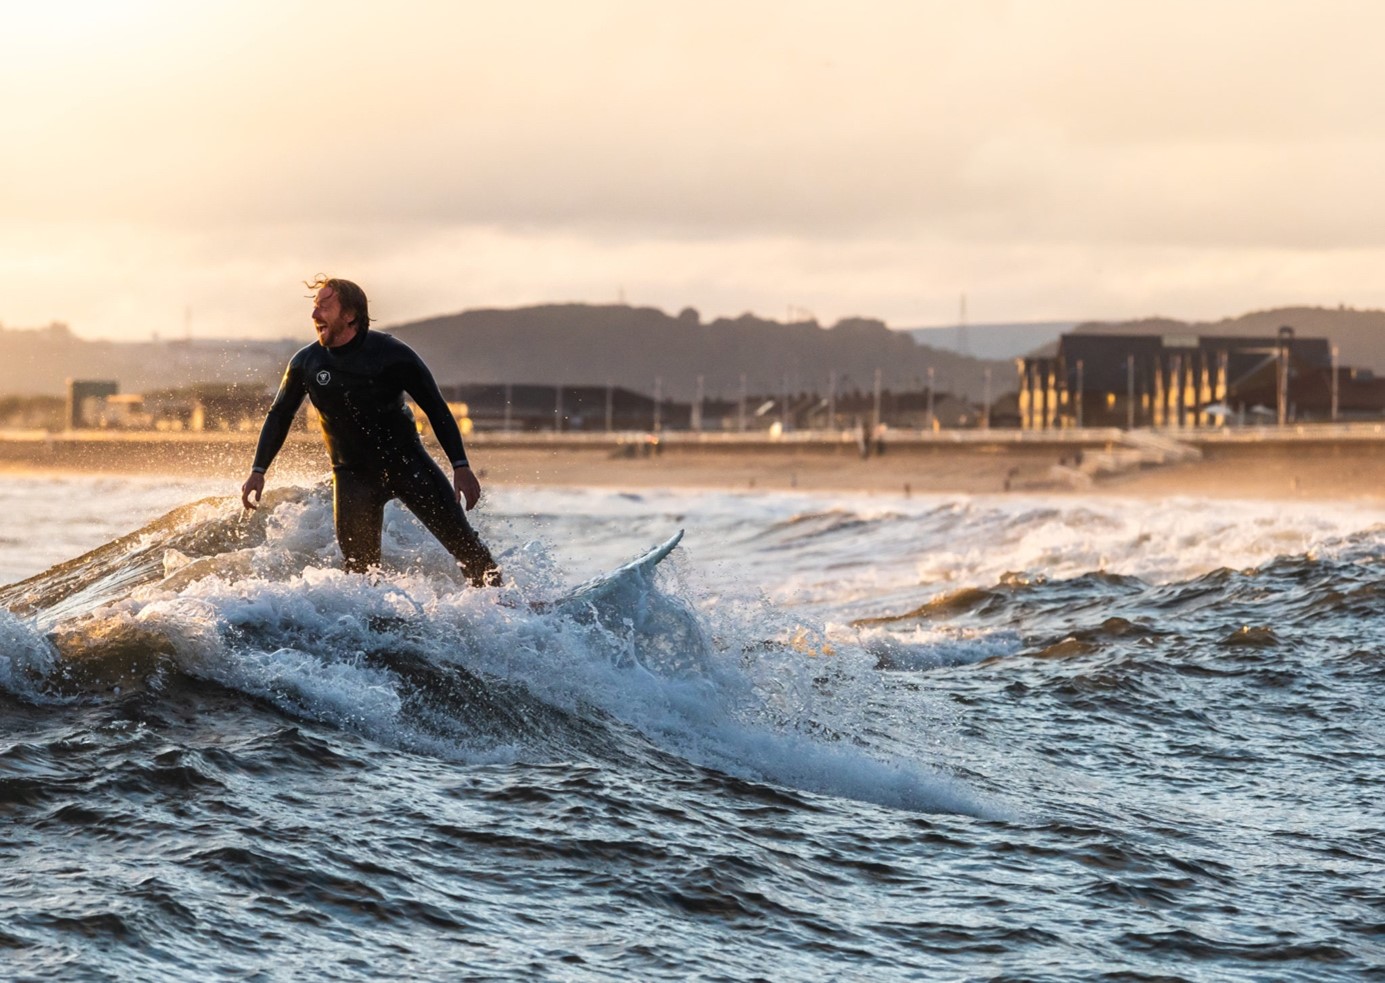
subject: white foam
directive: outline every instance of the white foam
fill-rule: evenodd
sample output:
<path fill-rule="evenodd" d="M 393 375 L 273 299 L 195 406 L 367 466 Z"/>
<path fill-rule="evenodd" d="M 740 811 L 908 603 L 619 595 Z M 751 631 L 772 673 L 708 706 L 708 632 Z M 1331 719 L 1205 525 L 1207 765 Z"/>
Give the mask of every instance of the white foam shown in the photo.
<path fill-rule="evenodd" d="M 931 763 L 924 748 L 949 736 L 949 714 L 926 690 L 902 699 L 897 676 L 876 667 L 917 670 L 969 663 L 1017 651 L 1015 635 L 930 627 L 855 632 L 841 624 L 881 609 L 899 611 L 952 587 L 994 585 L 1008 570 L 1057 579 L 1098 570 L 1161 582 L 1196 576 L 1216 568 L 1260 565 L 1281 554 L 1380 555 L 1382 513 L 1368 506 L 1012 497 L 880 499 L 840 496 L 577 492 L 501 489 L 476 522 L 503 560 L 510 587 L 496 592 L 465 589 L 447 553 L 406 513 L 392 506 L 386 514 L 385 557 L 401 570 L 371 579 L 339 571 L 328 496 L 320 490 L 271 510 L 264 545 L 207 558 L 166 556 L 166 578 L 91 617 L 129 620 L 170 640 L 179 668 L 390 745 L 430 750 L 466 761 L 568 754 L 543 735 L 497 735 L 490 745 L 453 741 L 419 728 L 404 711 L 407 684 L 365 654 L 398 645 L 438 666 L 454 664 L 485 679 L 503 681 L 568 714 L 604 717 L 617 744 L 622 728 L 639 733 L 654 749 L 749 779 L 906 808 L 996 811 Z M 660 570 L 664 590 L 638 596 L 606 623 L 530 611 L 527 603 L 617 564 L 681 525 L 689 529 L 684 545 Z M 51 672 L 52 646 L 8 614 L 0 626 L 8 675 L 0 683 Z M 881 714 L 907 704 L 908 719 Z"/>
<path fill-rule="evenodd" d="M 713 621 L 678 594 L 654 590 L 627 597 L 605 623 L 570 615 L 533 613 L 521 593 L 459 589 L 449 578 L 418 571 L 370 577 L 310 566 L 282 581 L 226 569 L 179 586 L 153 585 L 92 614 L 87 628 L 98 637 L 118 623 L 131 623 L 166 640 L 180 670 L 270 701 L 286 711 L 353 730 L 390 746 L 429 749 L 467 762 L 507 756 L 542 759 L 555 752 L 539 730 L 511 748 L 512 735 L 498 735 L 490 745 L 446 741 L 417 727 L 402 710 L 410 683 L 365 657 L 368 651 L 403 645 L 436 665 L 455 664 L 481 677 L 517 684 L 547 705 L 588 718 L 594 709 L 666 753 L 745 778 L 904 808 L 978 811 L 979 804 L 951 777 L 899 753 L 873 753 L 862 737 L 881 684 L 872 655 L 860 647 L 823 656 L 832 646 L 820 628 L 798 624 L 786 644 L 764 646 L 764 638 L 785 628 L 774 610 L 716 601 Z M 32 659 L 43 653 L 26 634 Z M 175 577 L 190 566 L 174 559 Z"/>
<path fill-rule="evenodd" d="M 1023 650 L 1024 644 L 1020 635 L 1013 631 L 962 629 L 950 626 L 935 627 L 914 625 L 901 629 L 868 628 L 859 632 L 859 640 L 864 649 L 876 658 L 878 668 L 893 671 L 920 671 L 952 666 L 975 664 L 990 659 L 1014 655 Z"/>

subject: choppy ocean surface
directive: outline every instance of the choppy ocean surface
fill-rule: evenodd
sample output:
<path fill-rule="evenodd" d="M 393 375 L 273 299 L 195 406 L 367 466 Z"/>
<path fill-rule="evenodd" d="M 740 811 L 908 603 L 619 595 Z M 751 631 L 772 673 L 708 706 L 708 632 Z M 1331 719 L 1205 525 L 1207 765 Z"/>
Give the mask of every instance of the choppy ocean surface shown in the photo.
<path fill-rule="evenodd" d="M 506 566 L 505 589 L 472 591 L 407 512 L 388 510 L 382 576 L 341 573 L 325 486 L 279 487 L 247 521 L 228 482 L 0 477 L 0 874 L 0 979 L 127 980 L 1326 980 L 1385 979 L 1385 645 L 1385 510 L 1361 505 L 999 497 L 891 497 L 494 489 L 475 520 Z M 681 529 L 686 539 L 657 572 L 587 609 L 538 606 Z"/>

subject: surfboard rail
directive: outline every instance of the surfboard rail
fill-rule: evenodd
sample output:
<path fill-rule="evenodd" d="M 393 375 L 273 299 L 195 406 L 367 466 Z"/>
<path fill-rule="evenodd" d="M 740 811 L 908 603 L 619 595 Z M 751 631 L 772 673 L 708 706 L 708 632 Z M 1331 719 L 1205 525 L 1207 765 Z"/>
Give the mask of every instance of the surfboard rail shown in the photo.
<path fill-rule="evenodd" d="M 555 599 L 536 602 L 531 605 L 536 612 L 567 611 L 589 609 L 618 591 L 634 582 L 647 581 L 655 569 L 680 543 L 685 530 L 679 529 L 675 534 L 615 569 L 586 581 Z"/>

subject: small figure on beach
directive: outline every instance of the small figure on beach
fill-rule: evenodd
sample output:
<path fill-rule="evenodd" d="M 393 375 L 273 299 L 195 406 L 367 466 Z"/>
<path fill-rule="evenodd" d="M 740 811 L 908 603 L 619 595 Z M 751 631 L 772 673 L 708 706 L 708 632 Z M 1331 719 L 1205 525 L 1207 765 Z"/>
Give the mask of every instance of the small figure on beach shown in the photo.
<path fill-rule="evenodd" d="M 368 302 L 363 289 L 349 280 L 320 276 L 307 285 L 315 291 L 312 319 L 319 339 L 293 355 L 264 422 L 249 477 L 242 486 L 242 505 L 255 509 L 263 491 L 267 471 L 284 442 L 305 396 L 318 411 L 333 471 L 335 532 L 348 571 L 362 572 L 379 563 L 385 503 L 397 497 L 454 556 L 472 586 L 497 586 L 501 581 L 497 564 L 464 515 L 480 500 L 480 484 L 469 463 L 458 426 L 430 371 L 416 353 L 392 336 L 369 330 Z M 424 412 L 453 469 L 451 482 L 425 450 L 404 394 L 409 395 Z"/>

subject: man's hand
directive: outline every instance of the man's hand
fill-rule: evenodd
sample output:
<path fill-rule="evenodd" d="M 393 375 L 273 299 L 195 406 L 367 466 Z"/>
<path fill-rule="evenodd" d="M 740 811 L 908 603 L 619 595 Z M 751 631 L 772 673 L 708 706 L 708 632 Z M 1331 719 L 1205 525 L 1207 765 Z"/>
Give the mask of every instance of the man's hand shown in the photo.
<path fill-rule="evenodd" d="M 263 473 L 252 471 L 242 487 L 242 501 L 244 508 L 252 510 L 256 509 L 261 497 L 265 483 Z M 250 497 L 253 492 L 255 503 L 251 502 Z"/>
<path fill-rule="evenodd" d="M 472 510 L 480 498 L 481 490 L 478 479 L 469 467 L 454 468 L 453 482 L 458 502 L 465 501 L 465 510 Z"/>

